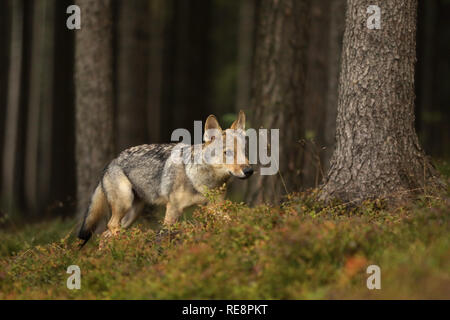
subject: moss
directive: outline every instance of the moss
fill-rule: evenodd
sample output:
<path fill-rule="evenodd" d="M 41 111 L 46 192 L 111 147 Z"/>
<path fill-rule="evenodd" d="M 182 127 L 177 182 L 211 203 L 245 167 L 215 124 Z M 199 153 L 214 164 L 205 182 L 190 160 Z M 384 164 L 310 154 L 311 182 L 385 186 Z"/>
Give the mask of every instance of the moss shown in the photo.
<path fill-rule="evenodd" d="M 358 207 L 348 208 L 344 205 L 336 203 L 326 206 L 316 201 L 314 192 L 291 194 L 282 206 L 259 206 L 251 209 L 242 203 L 214 201 L 207 206 L 197 208 L 192 215 L 168 230 L 153 230 L 144 223 L 123 232 L 109 243 L 103 251 L 98 250 L 99 241 L 97 237 L 80 252 L 77 248 L 77 239 L 66 235 L 75 224 L 58 220 L 27 227 L 20 231 L 0 234 L 0 299 L 52 299 L 205 299 L 315 299 L 340 298 L 449 298 L 450 242 L 449 202 L 445 198 L 425 197 L 408 206 L 388 209 L 381 201 L 369 201 Z M 366 267 L 372 264 L 380 265 L 382 276 L 382 290 L 368 290 L 366 286 Z M 73 263 L 81 267 L 81 290 L 66 289 L 67 267 Z M 213 191 L 210 196 L 214 200 L 216 195 Z"/>

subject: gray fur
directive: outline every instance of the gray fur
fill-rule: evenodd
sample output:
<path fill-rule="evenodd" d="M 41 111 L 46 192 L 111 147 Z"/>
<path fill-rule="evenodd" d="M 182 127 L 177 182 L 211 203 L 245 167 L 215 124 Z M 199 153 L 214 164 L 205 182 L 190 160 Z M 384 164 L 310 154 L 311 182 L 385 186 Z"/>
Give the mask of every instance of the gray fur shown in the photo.
<path fill-rule="evenodd" d="M 182 213 L 183 209 L 189 206 L 207 202 L 204 193 L 207 189 L 217 188 L 228 182 L 231 176 L 246 178 L 251 176 L 242 170 L 249 167 L 247 158 L 244 164 L 200 163 L 193 161 L 196 157 L 203 159 L 205 149 L 219 143 L 220 139 L 207 139 L 205 144 L 196 146 L 182 145 L 183 159 L 190 156 L 192 161 L 176 161 L 178 153 L 174 151 L 176 144 L 146 144 L 133 147 L 125 150 L 107 166 L 93 196 L 78 237 L 87 241 L 98 226 L 101 220 L 111 215 L 107 227 L 106 236 L 114 234 L 122 227 L 128 227 L 136 220 L 144 204 L 166 205 L 166 213 L 164 223 L 169 225 L 175 222 Z M 214 116 L 210 116 L 206 122 L 206 128 L 212 126 L 221 130 Z M 234 126 L 238 129 L 242 129 L 245 122 L 245 115 L 240 113 L 239 120 Z M 227 129 L 223 134 L 223 140 L 228 133 L 236 134 Z M 215 154 L 215 158 L 222 158 L 223 154 Z M 245 148 L 241 144 L 238 148 Z"/>

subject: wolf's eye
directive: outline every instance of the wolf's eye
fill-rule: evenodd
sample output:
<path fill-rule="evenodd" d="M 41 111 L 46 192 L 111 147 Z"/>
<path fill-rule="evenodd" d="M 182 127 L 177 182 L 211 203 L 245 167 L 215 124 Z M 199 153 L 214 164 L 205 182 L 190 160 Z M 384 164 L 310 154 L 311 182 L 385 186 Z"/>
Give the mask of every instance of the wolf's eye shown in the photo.
<path fill-rule="evenodd" d="M 223 152 L 225 153 L 224 154 L 228 157 L 233 156 L 233 151 L 231 150 L 227 150 Z"/>

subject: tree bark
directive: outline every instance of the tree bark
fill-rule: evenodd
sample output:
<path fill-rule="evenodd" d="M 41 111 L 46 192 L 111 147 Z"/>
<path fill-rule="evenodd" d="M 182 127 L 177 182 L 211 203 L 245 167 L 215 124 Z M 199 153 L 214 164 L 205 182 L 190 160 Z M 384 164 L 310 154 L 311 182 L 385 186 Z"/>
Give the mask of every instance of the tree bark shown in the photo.
<path fill-rule="evenodd" d="M 381 197 L 393 200 L 401 199 L 414 193 L 423 192 L 428 185 L 439 185 L 436 171 L 424 154 L 419 144 L 414 125 L 414 66 L 416 58 L 416 28 L 417 0 L 387 0 L 379 3 L 381 10 L 381 29 L 368 29 L 367 22 L 369 15 L 367 8 L 374 3 L 369 0 L 348 0 L 339 93 L 336 137 L 337 143 L 326 182 L 322 191 L 322 199 L 338 198 L 348 202 Z"/>
<path fill-rule="evenodd" d="M 250 105 L 251 80 L 253 45 L 254 28 L 255 28 L 254 22 L 255 0 L 242 0 L 239 6 L 239 20 L 238 51 L 238 62 L 237 60 L 238 68 L 237 82 L 236 105 L 236 111 L 249 109 Z"/>
<path fill-rule="evenodd" d="M 148 83 L 148 87 L 147 130 L 149 138 L 149 142 L 154 143 L 159 143 L 163 142 L 161 138 L 161 118 L 163 103 L 163 82 L 166 41 L 168 6 L 167 1 L 163 0 L 152 0 L 150 6 L 150 14 L 151 18 L 149 43 L 149 67 L 148 72 L 149 76 Z"/>
<path fill-rule="evenodd" d="M 110 0 L 80 0 L 76 3 L 81 7 L 81 30 L 76 30 L 75 73 L 76 101 L 76 153 L 77 175 L 77 202 L 79 214 L 86 209 L 89 199 L 105 165 L 112 159 L 114 147 L 113 122 L 113 74 L 112 69 L 113 65 L 112 52 L 112 8 Z"/>
<path fill-rule="evenodd" d="M 51 156 L 50 199 L 52 206 L 51 210 L 52 214 L 60 216 L 65 215 L 72 215 L 76 209 L 76 171 L 75 148 L 75 98 L 74 77 L 69 75 L 74 75 L 75 36 L 78 31 L 70 30 L 64 27 L 54 27 L 54 38 L 49 40 L 54 42 L 53 62 L 55 67 L 53 69 L 52 99 L 53 103 L 52 114 L 51 139 L 50 143 L 52 148 Z M 65 12 L 67 7 L 74 3 L 70 0 L 55 0 L 54 13 Z M 54 26 L 65 26 L 67 17 L 65 14 L 55 14 L 55 19 Z"/>
<path fill-rule="evenodd" d="M 17 155 L 19 135 L 19 124 L 20 96 L 22 69 L 23 37 L 23 10 L 24 6 L 22 0 L 10 0 L 9 4 L 11 15 L 11 39 L 9 59 L 7 103 L 6 105 L 5 126 L 5 131 L 3 147 L 2 180 L 1 186 L 2 190 L 2 198 L 5 199 L 5 206 L 7 211 L 11 212 L 18 197 L 17 193 L 18 185 L 16 177 L 17 169 L 16 163 L 18 162 Z"/>
<path fill-rule="evenodd" d="M 131 146 L 146 143 L 148 139 L 147 130 L 147 97 L 148 87 L 147 83 L 148 79 L 149 49 L 148 45 L 149 41 L 149 1 L 145 0 L 134 0 L 132 1 L 122 1 L 118 3 L 118 47 L 117 76 L 117 106 L 116 110 L 117 128 L 117 150 L 118 152 Z"/>
<path fill-rule="evenodd" d="M 325 174 L 329 168 L 331 158 L 335 147 L 336 125 L 338 98 L 338 87 L 341 62 L 342 44 L 345 26 L 346 0 L 332 0 L 330 10 L 332 13 L 330 16 L 329 33 L 328 42 L 329 40 L 328 51 L 328 82 L 326 100 L 326 111 L 324 132 L 325 148 L 322 163 Z"/>
<path fill-rule="evenodd" d="M 9 7 L 10 5 L 9 1 L 0 1 L 0 45 L 3 50 L 0 50 L 0 105 L 5 106 L 7 105 L 8 75 L 9 63 L 9 55 L 11 38 L 10 35 L 11 16 Z M 6 112 L 0 112 L 0 134 L 3 136 L 5 132 L 5 118 Z M 3 157 L 3 149 L 4 139 L 0 137 L 0 167 L 2 167 Z"/>
<path fill-rule="evenodd" d="M 210 83 L 210 64 L 209 57 L 210 49 L 209 32 L 211 28 L 211 8 L 212 2 L 208 0 L 188 0 L 182 1 L 170 0 L 171 11 L 169 35 L 169 46 L 165 63 L 164 97 L 162 115 L 163 121 L 166 125 L 162 133 L 164 141 L 169 141 L 173 130 L 177 128 L 185 128 L 192 131 L 193 125 L 193 120 L 202 120 L 208 116 Z"/>
<path fill-rule="evenodd" d="M 305 68 L 309 1 L 289 0 L 264 0 L 257 3 L 256 16 L 256 40 L 254 58 L 254 74 L 252 78 L 252 105 L 253 115 L 250 120 L 253 128 L 280 129 L 280 155 L 278 167 L 280 171 L 275 175 L 269 176 L 256 175 L 250 183 L 247 193 L 247 202 L 258 203 L 265 201 L 279 201 L 285 193 L 298 190 L 301 185 L 300 173 L 302 156 L 299 140 L 303 137 L 302 117 L 303 113 L 303 99 L 305 79 Z"/>
<path fill-rule="evenodd" d="M 309 28 L 309 42 L 308 46 L 307 59 L 306 80 L 304 98 L 304 104 L 308 111 L 304 113 L 303 121 L 303 125 L 305 133 L 305 138 L 302 144 L 304 149 L 303 151 L 304 155 L 301 174 L 302 182 L 302 187 L 317 187 L 323 178 L 323 147 L 325 143 L 325 119 L 327 110 L 326 97 L 326 93 L 328 89 L 329 49 L 329 33 L 330 17 L 336 13 L 330 10 L 331 0 L 317 0 L 311 2 L 311 16 Z"/>
<path fill-rule="evenodd" d="M 53 77 L 53 17 L 54 0 L 41 0 L 33 3 L 33 24 L 31 66 L 30 71 L 29 82 L 27 133 L 25 152 L 25 167 L 24 186 L 25 196 L 28 212 L 35 214 L 49 198 L 51 166 L 51 143 L 50 145 L 52 122 L 52 96 L 51 92 Z"/>

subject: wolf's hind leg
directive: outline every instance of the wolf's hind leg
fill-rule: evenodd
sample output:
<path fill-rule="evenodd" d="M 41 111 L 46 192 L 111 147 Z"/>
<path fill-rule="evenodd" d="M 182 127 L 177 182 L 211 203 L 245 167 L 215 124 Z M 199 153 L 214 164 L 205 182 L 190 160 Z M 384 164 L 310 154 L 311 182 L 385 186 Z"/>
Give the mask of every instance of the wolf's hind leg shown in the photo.
<path fill-rule="evenodd" d="M 145 204 L 143 201 L 141 201 L 135 200 L 131 208 L 121 221 L 121 224 L 122 228 L 127 228 L 134 223 L 134 222 L 139 216 Z"/>
<path fill-rule="evenodd" d="M 111 218 L 107 225 L 108 230 L 106 235 L 111 234 L 115 234 L 120 230 L 122 218 L 131 210 L 134 198 L 134 196 L 131 183 L 119 167 L 108 169 L 108 174 L 103 177 L 103 187 L 109 204 L 111 209 Z"/>

